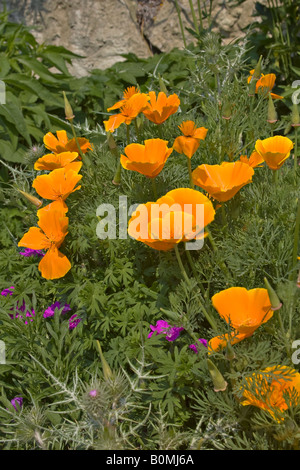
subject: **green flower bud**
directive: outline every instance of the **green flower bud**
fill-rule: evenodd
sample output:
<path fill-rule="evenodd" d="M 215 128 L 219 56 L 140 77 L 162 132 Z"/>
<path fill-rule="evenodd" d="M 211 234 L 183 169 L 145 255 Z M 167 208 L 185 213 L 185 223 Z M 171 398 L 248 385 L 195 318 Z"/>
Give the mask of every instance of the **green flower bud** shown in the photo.
<path fill-rule="evenodd" d="M 218 369 L 210 359 L 207 359 L 207 364 L 214 386 L 214 390 L 215 392 L 224 391 L 226 390 L 228 384 Z"/>
<path fill-rule="evenodd" d="M 267 289 L 271 304 L 271 310 L 276 311 L 274 310 L 278 310 L 281 308 L 282 304 L 275 291 L 271 286 L 267 279 L 265 278 L 264 277 L 264 281 Z"/>

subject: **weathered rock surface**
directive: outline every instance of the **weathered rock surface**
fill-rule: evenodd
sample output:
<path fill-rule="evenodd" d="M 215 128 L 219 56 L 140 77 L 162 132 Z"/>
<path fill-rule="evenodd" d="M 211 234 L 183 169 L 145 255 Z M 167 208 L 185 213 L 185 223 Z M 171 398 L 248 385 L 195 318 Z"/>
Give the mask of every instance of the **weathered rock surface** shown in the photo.
<path fill-rule="evenodd" d="M 79 60 L 74 60 L 72 71 L 76 76 L 86 75 L 91 69 L 96 68 L 104 69 L 119 61 L 124 60 L 121 55 L 131 52 L 140 57 L 146 57 L 156 52 L 167 52 L 176 47 L 183 48 L 183 42 L 176 7 L 175 0 L 17 0 L 6 0 L 7 9 L 12 11 L 12 19 L 34 27 L 34 34 L 38 41 L 56 45 L 61 45 L 74 52 L 85 57 Z M 212 13 L 213 29 L 221 32 L 225 42 L 245 34 L 240 30 L 253 22 L 252 14 L 254 10 L 254 0 L 245 0 L 241 6 L 231 6 L 232 2 L 221 0 L 212 0 Z M 192 18 L 189 0 L 178 0 L 182 20 L 184 27 L 193 28 Z M 198 19 L 198 0 L 193 0 L 194 9 Z M 185 30 L 186 39 L 189 44 L 194 38 Z M 210 5 L 208 1 L 201 0 L 201 5 Z M 0 0 L 0 7 L 4 5 L 4 0 Z M 208 24 L 205 19 L 204 25 Z"/>

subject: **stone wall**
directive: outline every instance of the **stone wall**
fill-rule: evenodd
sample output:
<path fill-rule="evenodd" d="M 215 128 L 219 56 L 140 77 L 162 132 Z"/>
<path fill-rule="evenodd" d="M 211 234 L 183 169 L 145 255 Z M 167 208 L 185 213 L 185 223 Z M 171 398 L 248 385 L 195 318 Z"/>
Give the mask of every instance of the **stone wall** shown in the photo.
<path fill-rule="evenodd" d="M 45 42 L 49 44 L 61 45 L 85 58 L 73 62 L 72 72 L 77 76 L 86 75 L 91 69 L 96 68 L 104 69 L 123 59 L 121 55 L 131 52 L 140 57 L 146 57 L 156 52 L 166 52 L 175 47 L 183 48 L 183 43 L 176 8 L 175 0 L 6 0 L 7 8 L 12 11 L 11 17 L 14 21 L 21 22 L 34 27 L 33 33 L 39 42 Z M 214 29 L 221 32 L 225 42 L 243 35 L 242 29 L 246 27 L 253 22 L 254 0 L 244 0 L 240 6 L 234 6 L 235 1 L 212 0 L 212 17 Z M 189 0 L 178 0 L 181 16 L 185 27 L 193 27 Z M 191 42 L 194 38 L 186 31 L 187 42 Z M 197 15 L 197 0 L 192 0 Z M 201 0 L 201 5 L 210 3 L 206 0 Z M 0 7 L 4 5 L 4 0 L 0 0 Z"/>

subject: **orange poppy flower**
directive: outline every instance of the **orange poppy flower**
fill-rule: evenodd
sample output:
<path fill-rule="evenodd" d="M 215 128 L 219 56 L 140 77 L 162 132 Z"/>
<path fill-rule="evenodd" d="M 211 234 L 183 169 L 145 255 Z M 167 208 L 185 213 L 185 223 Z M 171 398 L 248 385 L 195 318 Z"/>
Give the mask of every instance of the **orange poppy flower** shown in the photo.
<path fill-rule="evenodd" d="M 108 120 L 104 122 L 106 132 L 112 132 L 116 129 L 123 123 L 130 124 L 132 120 L 136 118 L 138 114 L 144 110 L 147 106 L 149 98 L 146 94 L 142 93 L 133 94 L 129 99 L 127 99 L 120 109 L 120 113 L 115 115 L 110 116 Z"/>
<path fill-rule="evenodd" d="M 42 276 L 47 279 L 57 279 L 62 277 L 71 269 L 71 264 L 67 257 L 60 252 L 59 248 L 63 242 L 66 235 L 67 235 L 68 223 L 68 219 L 65 215 L 65 211 L 59 209 L 57 205 L 51 207 L 49 206 L 47 210 L 42 209 L 37 212 L 38 218 L 38 227 L 31 227 L 27 233 L 22 238 L 18 244 L 18 246 L 39 250 L 46 250 L 46 254 L 41 260 L 38 267 Z"/>
<path fill-rule="evenodd" d="M 47 154 L 37 160 L 34 165 L 34 170 L 45 170 L 52 171 L 52 170 L 65 167 L 72 162 L 78 158 L 78 152 L 71 152 L 62 152 L 58 154 Z"/>
<path fill-rule="evenodd" d="M 156 138 L 158 139 L 151 139 L 145 140 L 145 145 L 133 143 L 124 148 L 125 155 L 121 155 L 120 160 L 123 167 L 128 170 L 136 171 L 150 178 L 155 178 L 162 170 L 167 159 L 174 149 L 167 147 L 168 141 Z"/>
<path fill-rule="evenodd" d="M 252 376 L 246 378 L 247 385 L 243 390 L 243 398 L 246 399 L 240 403 L 244 406 L 253 405 L 269 412 L 278 423 L 284 419 L 284 411 L 288 409 L 291 405 L 299 405 L 300 401 L 300 374 L 296 370 L 286 366 L 271 366 L 257 373 L 253 373 Z"/>
<path fill-rule="evenodd" d="M 250 167 L 254 168 L 264 166 L 261 164 L 265 161 L 264 160 L 258 152 L 254 151 L 253 151 L 249 158 L 245 155 L 240 156 L 240 158 L 239 160 L 244 163 L 247 163 Z"/>
<path fill-rule="evenodd" d="M 82 176 L 72 169 L 60 168 L 53 170 L 50 174 L 41 175 L 35 178 L 32 185 L 35 189 L 38 194 L 43 198 L 55 201 L 60 201 L 64 202 L 67 197 L 73 192 L 81 188 L 81 186 L 75 187 L 78 182 L 82 177 Z"/>
<path fill-rule="evenodd" d="M 292 141 L 288 138 L 283 136 L 274 136 L 263 140 L 257 140 L 256 142 L 255 149 L 264 160 L 267 164 L 270 169 L 275 170 L 279 169 L 283 165 L 284 161 L 288 158 L 292 149 L 294 145 Z"/>
<path fill-rule="evenodd" d="M 175 93 L 167 97 L 164 92 L 159 92 L 157 98 L 154 91 L 150 91 L 148 94 L 150 98 L 150 101 L 147 108 L 143 112 L 145 117 L 156 124 L 160 124 L 164 122 L 169 116 L 177 112 L 178 108 L 180 104 L 180 99 Z"/>
<path fill-rule="evenodd" d="M 76 138 L 68 139 L 67 134 L 65 130 L 56 131 L 57 138 L 50 132 L 45 135 L 43 139 L 46 148 L 54 153 L 58 154 L 62 152 L 79 152 L 79 150 L 75 140 Z M 90 143 L 86 138 L 82 138 L 78 137 L 77 139 L 81 150 L 84 155 L 87 151 L 92 149 L 92 145 Z"/>
<path fill-rule="evenodd" d="M 114 105 L 106 109 L 109 111 L 121 108 L 125 103 L 130 98 L 135 94 L 136 94 L 140 93 L 137 87 L 133 86 L 131 86 L 126 89 L 123 94 L 123 99 L 122 99 L 114 104 Z"/>
<path fill-rule="evenodd" d="M 239 161 L 237 162 L 224 162 L 220 165 L 211 165 L 203 164 L 197 167 L 192 173 L 193 183 L 202 188 L 215 199 L 221 202 L 229 201 L 242 187 L 251 182 L 254 171 L 248 164 Z"/>
<path fill-rule="evenodd" d="M 275 84 L 276 76 L 276 75 L 272 73 L 270 74 L 265 74 L 267 75 L 261 74 L 260 80 L 257 80 L 256 85 L 256 90 L 255 92 L 259 94 L 266 95 L 266 97 L 270 91 L 270 93 L 272 98 L 275 99 L 283 99 L 283 97 L 279 95 L 275 94 L 271 92 Z M 254 72 L 254 69 L 250 71 L 250 75 L 248 78 L 248 83 L 250 83 L 252 76 Z"/>
<path fill-rule="evenodd" d="M 223 349 L 228 341 L 232 345 L 252 335 L 255 330 L 273 316 L 273 312 L 267 289 L 259 288 L 248 290 L 242 287 L 233 287 L 224 290 L 216 294 L 212 297 L 212 303 L 219 314 L 233 330 L 232 334 L 221 335 L 211 339 L 209 345 L 211 350 Z"/>
<path fill-rule="evenodd" d="M 167 251 L 173 249 L 178 242 L 204 238 L 206 235 L 203 231 L 205 226 L 212 222 L 215 215 L 215 211 L 212 204 L 207 197 L 198 191 L 188 188 L 179 188 L 169 192 L 155 202 L 151 202 L 139 205 L 129 221 L 128 232 L 131 237 L 136 239 L 157 250 Z M 199 213 L 197 207 L 201 205 L 204 209 L 204 220 L 200 220 Z"/>
<path fill-rule="evenodd" d="M 197 128 L 193 121 L 185 121 L 179 126 L 178 126 L 181 131 L 183 135 L 176 138 L 174 142 L 173 147 L 177 152 L 185 155 L 189 158 L 191 158 L 198 148 L 200 144 L 200 140 L 204 140 L 206 136 L 208 129 L 203 127 Z"/>

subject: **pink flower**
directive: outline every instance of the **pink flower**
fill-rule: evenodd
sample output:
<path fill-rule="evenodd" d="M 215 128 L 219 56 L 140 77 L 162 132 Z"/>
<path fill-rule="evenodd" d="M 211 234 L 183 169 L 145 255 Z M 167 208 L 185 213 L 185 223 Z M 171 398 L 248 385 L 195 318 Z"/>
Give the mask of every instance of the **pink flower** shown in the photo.
<path fill-rule="evenodd" d="M 69 320 L 69 329 L 71 330 L 75 328 L 81 321 L 81 319 L 79 318 L 77 318 L 77 314 L 75 314 L 71 316 Z"/>
<path fill-rule="evenodd" d="M 184 329 L 183 327 L 177 327 L 175 326 L 173 327 L 163 320 L 159 320 L 156 322 L 156 326 L 150 325 L 150 329 L 153 330 L 149 333 L 148 338 L 150 338 L 156 331 L 156 335 L 161 334 L 165 334 L 168 341 L 172 341 L 176 340 L 179 336 L 181 331 L 185 330 Z"/>
<path fill-rule="evenodd" d="M 56 302 L 51 305 L 52 306 L 47 307 L 45 311 L 44 312 L 43 317 L 46 318 L 54 316 L 55 309 L 61 309 L 62 305 L 61 306 L 60 302 L 56 301 Z M 61 314 L 63 314 L 71 310 L 71 308 L 69 304 L 65 304 L 62 309 Z"/>
<path fill-rule="evenodd" d="M 208 341 L 206 339 L 202 338 L 198 339 L 198 340 L 203 346 L 207 348 L 208 346 Z M 193 350 L 196 353 L 198 353 L 198 345 L 192 344 L 188 346 L 190 347 L 189 348 Z"/>

